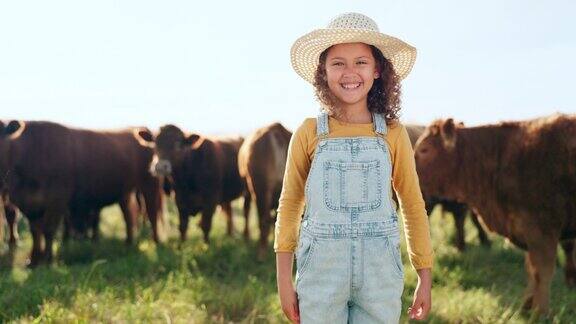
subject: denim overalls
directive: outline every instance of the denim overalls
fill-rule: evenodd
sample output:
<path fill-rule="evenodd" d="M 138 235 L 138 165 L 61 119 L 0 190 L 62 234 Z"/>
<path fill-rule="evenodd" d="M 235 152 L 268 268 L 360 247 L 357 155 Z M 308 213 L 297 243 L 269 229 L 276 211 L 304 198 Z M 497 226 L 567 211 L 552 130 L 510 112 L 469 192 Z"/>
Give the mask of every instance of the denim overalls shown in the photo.
<path fill-rule="evenodd" d="M 298 297 L 301 323 L 398 323 L 401 311 L 401 297 L 404 287 L 404 272 L 400 253 L 398 219 L 391 196 L 391 179 L 392 166 L 388 148 L 384 138 L 388 129 L 382 114 L 372 114 L 376 137 L 354 137 L 328 138 L 328 115 L 324 112 L 317 117 L 317 129 L 318 143 L 305 187 L 306 210 L 301 223 L 299 241 L 296 253 L 296 290 Z"/>

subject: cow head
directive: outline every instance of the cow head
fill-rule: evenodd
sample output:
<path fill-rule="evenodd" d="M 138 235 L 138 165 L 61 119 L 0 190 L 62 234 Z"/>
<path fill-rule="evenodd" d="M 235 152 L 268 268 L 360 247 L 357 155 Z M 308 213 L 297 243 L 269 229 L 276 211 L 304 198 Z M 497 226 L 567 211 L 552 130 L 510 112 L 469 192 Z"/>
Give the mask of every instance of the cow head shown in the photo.
<path fill-rule="evenodd" d="M 133 131 L 134 136 L 139 143 L 140 145 L 154 149 L 155 145 L 154 140 L 154 136 L 152 132 L 147 128 L 134 128 Z"/>
<path fill-rule="evenodd" d="M 160 131 L 155 138 L 151 133 L 139 131 L 138 135 L 141 142 L 154 143 L 153 146 L 155 150 L 155 157 L 152 163 L 152 171 L 158 175 L 167 176 L 171 174 L 173 169 L 173 165 L 179 164 L 183 156 L 185 150 L 195 150 L 200 147 L 204 140 L 200 135 L 194 134 L 186 136 L 183 131 L 176 126 L 172 125 L 166 125 L 160 128 Z"/>
<path fill-rule="evenodd" d="M 452 180 L 458 169 L 457 147 L 457 129 L 463 127 L 463 123 L 455 124 L 452 118 L 445 120 L 440 120 L 436 121 L 426 128 L 423 134 L 416 143 L 415 150 L 415 157 L 417 170 L 423 192 L 427 195 L 454 199 L 448 189 L 448 182 Z"/>
<path fill-rule="evenodd" d="M 15 138 L 17 137 L 24 131 L 25 127 L 25 123 L 21 121 L 12 120 L 7 124 L 3 123 L 5 122 L 0 121 L 0 140 L 3 140 L 7 138 Z"/>
<path fill-rule="evenodd" d="M 4 185 L 5 180 L 7 176 L 8 164 L 8 141 L 15 138 L 19 137 L 25 128 L 25 123 L 20 121 L 11 121 L 6 124 L 0 120 L 0 188 Z"/>

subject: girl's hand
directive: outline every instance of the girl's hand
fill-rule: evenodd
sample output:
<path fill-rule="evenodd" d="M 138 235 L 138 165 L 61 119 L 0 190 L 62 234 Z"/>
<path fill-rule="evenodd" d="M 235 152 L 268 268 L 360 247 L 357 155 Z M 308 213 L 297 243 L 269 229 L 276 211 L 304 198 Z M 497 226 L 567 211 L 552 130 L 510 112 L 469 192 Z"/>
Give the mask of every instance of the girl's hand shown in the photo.
<path fill-rule="evenodd" d="M 297 295 L 295 291 L 291 280 L 284 282 L 279 282 L 278 289 L 279 287 L 279 295 L 282 309 L 287 318 L 294 323 L 300 323 L 299 315 L 298 300 Z"/>
<path fill-rule="evenodd" d="M 298 303 L 298 299 L 293 285 L 292 278 L 293 253 L 285 252 L 279 252 L 276 254 L 277 268 L 277 278 L 278 292 L 282 309 L 287 318 L 294 323 L 300 323 Z"/>
<path fill-rule="evenodd" d="M 426 268 L 417 270 L 419 279 L 414 295 L 413 302 L 411 306 L 408 309 L 409 318 L 411 319 L 422 320 L 426 319 L 431 308 L 431 268 Z"/>

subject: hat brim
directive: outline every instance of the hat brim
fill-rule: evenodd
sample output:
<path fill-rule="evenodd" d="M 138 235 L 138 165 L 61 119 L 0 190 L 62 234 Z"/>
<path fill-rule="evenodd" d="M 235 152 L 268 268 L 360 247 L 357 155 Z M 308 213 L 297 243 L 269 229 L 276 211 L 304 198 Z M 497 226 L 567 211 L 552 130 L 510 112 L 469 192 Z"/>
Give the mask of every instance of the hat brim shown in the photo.
<path fill-rule="evenodd" d="M 303 36 L 296 40 L 291 49 L 291 62 L 294 69 L 300 76 L 310 83 L 314 83 L 314 75 L 318 65 L 320 54 L 329 47 L 336 44 L 360 42 L 375 46 L 381 51 L 385 58 L 391 62 L 396 73 L 400 79 L 404 79 L 410 72 L 416 59 L 416 48 L 397 38 L 382 33 L 369 30 L 355 29 L 317 29 Z"/>

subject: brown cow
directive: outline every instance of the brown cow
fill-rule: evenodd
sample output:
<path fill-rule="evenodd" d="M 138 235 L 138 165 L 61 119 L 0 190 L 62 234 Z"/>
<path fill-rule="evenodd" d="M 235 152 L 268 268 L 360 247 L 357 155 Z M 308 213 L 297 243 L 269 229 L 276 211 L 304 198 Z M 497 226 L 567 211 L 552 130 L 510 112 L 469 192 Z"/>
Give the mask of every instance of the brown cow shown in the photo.
<path fill-rule="evenodd" d="M 141 133 L 141 144 L 155 147 L 156 155 L 152 168 L 158 175 L 170 177 L 173 187 L 180 220 L 179 228 L 182 242 L 186 239 L 186 236 L 190 215 L 194 216 L 201 211 L 202 215 L 200 225 L 202 229 L 205 243 L 209 243 L 209 234 L 212 223 L 212 218 L 217 206 L 221 206 L 227 218 L 227 234 L 232 236 L 233 228 L 231 201 L 247 193 L 238 172 L 237 161 L 239 148 L 244 138 L 209 138 L 195 134 L 185 135 L 183 131 L 174 125 L 166 125 L 161 128 L 156 138 L 147 133 Z"/>
<path fill-rule="evenodd" d="M 544 313 L 548 312 L 550 285 L 555 268 L 556 249 L 560 240 L 566 253 L 565 277 L 568 284 L 573 285 L 576 281 L 576 269 L 574 245 L 576 236 L 576 131 L 576 116 L 558 115 L 521 122 L 506 122 L 500 124 L 466 128 L 455 125 L 452 119 L 437 121 L 430 125 L 418 142 L 416 154 L 417 167 L 422 186 L 426 191 L 436 195 L 465 202 L 477 211 L 488 228 L 506 237 L 517 246 L 526 251 L 526 267 L 528 274 L 528 285 L 524 301 L 524 308 L 532 308 Z"/>
<path fill-rule="evenodd" d="M 279 123 L 275 123 L 259 129 L 246 138 L 240 150 L 238 160 L 238 166 L 241 177 L 246 181 L 246 185 L 252 197 L 255 199 L 258 211 L 260 234 L 260 238 L 258 254 L 258 259 L 263 260 L 267 250 L 268 237 L 273 220 L 271 210 L 276 210 L 278 206 L 278 202 L 281 191 L 287 156 L 288 146 L 292 133 L 285 128 Z"/>
<path fill-rule="evenodd" d="M 444 199 L 439 197 L 435 197 L 423 191 L 423 195 L 425 199 L 427 213 L 429 217 L 436 205 L 440 205 L 442 209 L 442 213 L 447 212 L 452 213 L 456 230 L 456 245 L 459 251 L 464 251 L 466 246 L 465 241 L 465 230 L 464 226 L 467 213 L 470 209 L 466 205 L 453 200 Z M 415 125 L 407 124 L 406 127 L 412 146 L 415 147 L 418 139 L 425 131 L 426 127 L 421 125 Z M 486 233 L 474 212 L 470 210 L 471 219 L 478 231 L 478 235 L 482 245 L 487 246 L 490 244 Z"/>
<path fill-rule="evenodd" d="M 101 132 L 69 128 L 52 122 L 24 122 L 12 121 L 6 127 L 3 134 L 8 153 L 8 162 L 6 166 L 8 171 L 7 184 L 10 198 L 28 219 L 33 239 L 33 246 L 29 266 L 35 266 L 43 261 L 50 261 L 52 257 L 52 244 L 57 228 L 63 219 L 68 218 L 73 225 L 78 226 L 91 222 L 92 212 L 106 206 L 118 202 L 121 208 L 126 222 L 127 242 L 132 242 L 134 237 L 133 229 L 136 215 L 134 206 L 136 189 L 144 194 L 148 211 L 148 216 L 152 224 L 155 241 L 159 241 L 158 232 L 158 222 L 162 215 L 161 201 L 162 197 L 158 180 L 148 171 L 153 155 L 153 150 L 140 146 L 132 129 L 112 132 Z"/>

